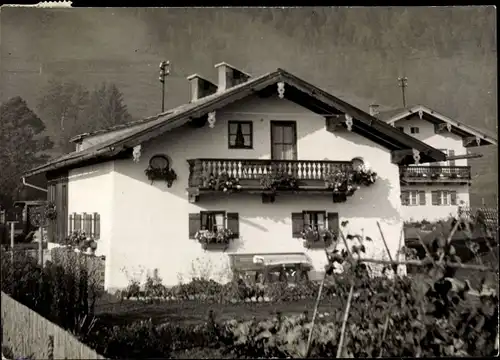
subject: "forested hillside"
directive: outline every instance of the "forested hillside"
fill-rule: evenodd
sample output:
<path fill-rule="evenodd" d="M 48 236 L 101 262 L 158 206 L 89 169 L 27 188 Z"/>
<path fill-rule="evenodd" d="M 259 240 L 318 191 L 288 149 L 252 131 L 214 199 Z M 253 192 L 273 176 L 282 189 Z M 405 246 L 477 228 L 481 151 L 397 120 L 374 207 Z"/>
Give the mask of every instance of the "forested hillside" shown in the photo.
<path fill-rule="evenodd" d="M 0 100 L 5 101 L 15 96 L 21 96 L 46 124 L 50 136 L 57 145 L 61 131 L 56 119 L 44 115 L 39 106 L 50 81 L 70 81 L 92 90 L 104 81 L 115 85 L 123 94 L 123 100 L 133 119 L 148 116 L 159 111 L 161 104 L 158 66 L 161 60 L 171 60 L 171 75 L 167 79 L 167 107 L 178 105 L 189 100 L 187 76 L 196 72 L 215 80 L 214 63 L 225 61 L 255 75 L 282 67 L 366 110 L 371 102 L 379 103 L 382 108 L 401 107 L 401 93 L 397 81 L 398 76 L 408 76 L 407 104 L 421 103 L 467 124 L 496 133 L 497 107 L 496 11 L 493 7 L 403 8 L 321 8 L 309 7 L 284 9 L 259 8 L 191 9 L 59 9 L 3 8 L 1 12 L 1 89 Z M 472 190 L 475 205 L 484 197 L 491 206 L 497 202 L 497 148 L 476 151 L 486 154 L 482 159 L 471 161 L 476 178 Z"/>

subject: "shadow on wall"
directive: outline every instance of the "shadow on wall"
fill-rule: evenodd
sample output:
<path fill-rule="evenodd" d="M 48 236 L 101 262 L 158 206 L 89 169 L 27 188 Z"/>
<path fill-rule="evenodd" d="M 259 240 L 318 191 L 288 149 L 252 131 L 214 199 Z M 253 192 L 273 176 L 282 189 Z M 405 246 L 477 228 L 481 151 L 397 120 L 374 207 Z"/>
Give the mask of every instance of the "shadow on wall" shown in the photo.
<path fill-rule="evenodd" d="M 81 180 L 94 179 L 101 176 L 107 175 L 112 173 L 113 169 L 110 165 L 112 163 L 101 163 L 103 164 L 94 165 L 87 167 L 76 169 L 76 171 L 70 172 L 69 181 L 77 181 Z"/>

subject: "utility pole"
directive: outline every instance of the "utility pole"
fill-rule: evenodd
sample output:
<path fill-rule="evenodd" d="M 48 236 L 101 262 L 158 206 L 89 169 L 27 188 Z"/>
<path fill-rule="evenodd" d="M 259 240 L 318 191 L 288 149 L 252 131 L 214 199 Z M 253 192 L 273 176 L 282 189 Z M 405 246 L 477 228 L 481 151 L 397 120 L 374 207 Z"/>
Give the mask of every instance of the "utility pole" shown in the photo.
<path fill-rule="evenodd" d="M 161 110 L 162 114 L 164 112 L 165 98 L 165 79 L 170 73 L 170 62 L 168 61 L 162 61 L 160 64 L 160 73 L 159 80 L 161 83 L 162 89 Z"/>
<path fill-rule="evenodd" d="M 399 86 L 401 87 L 402 91 L 402 95 L 403 107 L 406 107 L 406 100 L 405 93 L 405 89 L 407 86 L 407 82 L 408 80 L 406 76 L 402 77 L 398 77 Z"/>

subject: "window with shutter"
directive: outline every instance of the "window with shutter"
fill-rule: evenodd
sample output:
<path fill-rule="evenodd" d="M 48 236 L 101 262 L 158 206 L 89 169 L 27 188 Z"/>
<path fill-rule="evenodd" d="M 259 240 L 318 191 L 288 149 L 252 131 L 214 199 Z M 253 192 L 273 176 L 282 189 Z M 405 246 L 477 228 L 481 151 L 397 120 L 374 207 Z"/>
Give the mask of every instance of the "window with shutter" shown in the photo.
<path fill-rule="evenodd" d="M 418 192 L 419 196 L 419 205 L 426 205 L 426 195 L 425 191 L 420 191 Z"/>
<path fill-rule="evenodd" d="M 300 238 L 303 230 L 304 224 L 303 213 L 293 213 L 291 214 L 292 222 L 292 237 L 296 238 Z"/>
<path fill-rule="evenodd" d="M 416 191 L 410 191 L 409 194 L 409 205 L 415 206 L 416 204 L 417 206 L 417 200 L 418 192 Z"/>
<path fill-rule="evenodd" d="M 401 201 L 402 205 L 406 205 L 405 206 L 409 205 L 409 191 L 402 191 L 401 194 Z"/>
<path fill-rule="evenodd" d="M 303 224 L 304 226 L 309 225 L 312 227 L 316 229 L 325 228 L 326 226 L 326 212 L 324 211 L 303 211 Z"/>
<path fill-rule="evenodd" d="M 456 191 L 450 191 L 450 204 L 453 205 L 457 205 L 457 195 Z"/>
<path fill-rule="evenodd" d="M 432 198 L 432 205 L 436 205 L 436 206 L 441 204 L 440 201 L 440 192 L 438 191 L 433 191 L 431 192 Z"/>
<path fill-rule="evenodd" d="M 339 216 L 339 214 L 337 213 L 330 212 L 327 214 L 328 220 L 328 229 L 336 236 L 338 236 L 340 227 Z"/>
<path fill-rule="evenodd" d="M 207 230 L 211 231 L 216 232 L 220 229 L 224 229 L 226 227 L 225 216 L 225 211 L 211 211 L 209 212 L 201 212 L 201 230 Z"/>
<path fill-rule="evenodd" d="M 234 213 L 228 212 L 227 215 L 227 228 L 233 233 L 235 237 L 239 237 L 239 215 L 238 213 Z"/>
<path fill-rule="evenodd" d="M 197 232 L 200 230 L 201 226 L 201 214 L 199 213 L 190 213 L 189 216 L 189 237 L 190 239 L 194 239 Z"/>

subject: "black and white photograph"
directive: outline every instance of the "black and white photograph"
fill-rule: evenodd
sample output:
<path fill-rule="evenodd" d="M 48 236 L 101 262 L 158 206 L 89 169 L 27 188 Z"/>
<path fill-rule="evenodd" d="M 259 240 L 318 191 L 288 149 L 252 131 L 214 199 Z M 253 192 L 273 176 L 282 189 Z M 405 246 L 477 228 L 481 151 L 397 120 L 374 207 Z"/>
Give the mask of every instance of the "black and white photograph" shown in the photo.
<path fill-rule="evenodd" d="M 2 360 L 54 359 L 180 359 L 488 357 L 499 356 L 497 28 L 496 6 L 124 7 L 75 7 L 64 1 L 40 3 L 34 6 L 3 5 L 0 10 L 0 218 Z"/>

